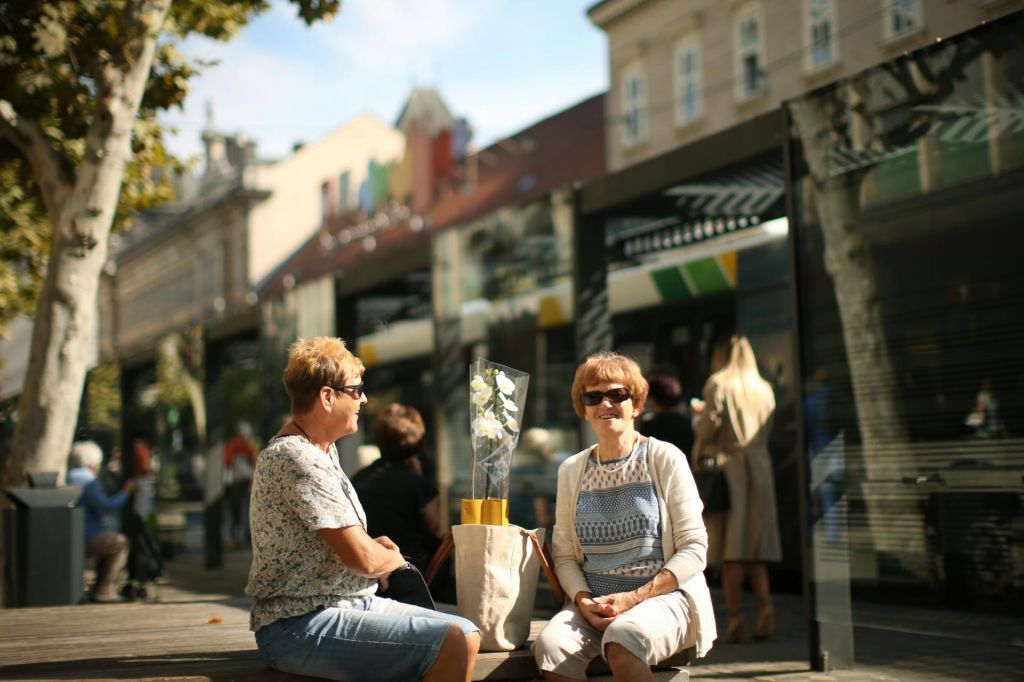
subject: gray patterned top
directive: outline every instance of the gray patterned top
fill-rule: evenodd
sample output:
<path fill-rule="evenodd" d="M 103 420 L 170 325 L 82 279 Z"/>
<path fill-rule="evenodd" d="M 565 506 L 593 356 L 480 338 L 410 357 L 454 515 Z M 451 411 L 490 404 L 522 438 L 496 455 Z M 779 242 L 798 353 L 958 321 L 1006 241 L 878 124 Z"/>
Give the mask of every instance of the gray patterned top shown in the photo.
<path fill-rule="evenodd" d="M 327 454 L 299 436 L 288 436 L 272 440 L 258 457 L 252 483 L 250 514 L 253 545 L 253 559 L 245 592 L 253 601 L 249 628 L 254 631 L 277 620 L 310 612 L 322 606 L 349 607 L 360 598 L 373 595 L 377 588 L 377 580 L 361 577 L 348 570 L 330 547 L 317 533 L 317 529 L 366 525 L 365 513 L 348 478 L 340 467 L 337 451 L 333 444 Z"/>

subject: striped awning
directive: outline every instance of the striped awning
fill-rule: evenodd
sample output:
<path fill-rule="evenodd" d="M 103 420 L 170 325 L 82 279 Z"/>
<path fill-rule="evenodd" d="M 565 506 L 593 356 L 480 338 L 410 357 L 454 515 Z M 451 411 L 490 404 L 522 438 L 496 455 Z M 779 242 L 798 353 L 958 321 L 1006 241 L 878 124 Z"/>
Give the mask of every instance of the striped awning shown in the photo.
<path fill-rule="evenodd" d="M 608 220 L 605 243 L 616 259 L 633 259 L 647 254 L 709 240 L 756 226 L 764 222 L 784 215 L 785 177 L 781 158 L 772 158 L 745 164 L 740 167 L 701 178 L 693 182 L 682 183 L 661 191 L 642 207 L 644 215 L 622 215 Z"/>
<path fill-rule="evenodd" d="M 781 160 L 772 160 L 746 166 L 702 182 L 680 184 L 665 191 L 666 195 L 676 197 L 676 205 L 683 214 L 697 219 L 766 216 L 783 198 L 785 191 L 785 179 Z"/>

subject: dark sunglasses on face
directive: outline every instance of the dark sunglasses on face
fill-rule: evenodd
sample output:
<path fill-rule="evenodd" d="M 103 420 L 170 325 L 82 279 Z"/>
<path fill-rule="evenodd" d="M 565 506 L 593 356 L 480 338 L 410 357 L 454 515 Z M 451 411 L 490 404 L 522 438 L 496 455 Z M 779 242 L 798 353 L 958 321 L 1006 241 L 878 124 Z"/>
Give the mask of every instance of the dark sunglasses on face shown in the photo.
<path fill-rule="evenodd" d="M 585 406 L 596 406 L 602 403 L 603 399 L 607 398 L 613 403 L 621 403 L 631 398 L 631 389 L 623 387 L 621 388 L 614 388 L 603 392 L 599 391 L 591 391 L 582 393 L 582 401 Z"/>
<path fill-rule="evenodd" d="M 353 398 L 357 400 L 361 399 L 361 398 L 364 393 L 365 382 L 360 382 L 359 384 L 342 386 L 328 386 L 338 392 L 344 392 L 348 394 Z"/>

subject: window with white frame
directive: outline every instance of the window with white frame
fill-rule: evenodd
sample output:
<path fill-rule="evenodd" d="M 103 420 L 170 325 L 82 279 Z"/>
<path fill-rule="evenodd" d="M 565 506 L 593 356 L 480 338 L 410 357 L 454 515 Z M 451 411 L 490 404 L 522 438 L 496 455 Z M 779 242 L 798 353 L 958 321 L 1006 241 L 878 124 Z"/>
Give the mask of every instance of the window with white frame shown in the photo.
<path fill-rule="evenodd" d="M 702 103 L 701 54 L 699 42 L 695 36 L 684 39 L 678 43 L 675 54 L 676 90 L 676 123 L 684 124 L 694 121 L 702 114 Z"/>
<path fill-rule="evenodd" d="M 753 5 L 746 8 L 736 16 L 736 63 L 737 97 L 742 100 L 763 93 L 766 84 L 763 68 L 763 59 L 764 29 L 759 5 Z"/>
<path fill-rule="evenodd" d="M 836 58 L 836 13 L 835 0 L 806 0 L 806 24 L 808 36 L 808 44 L 807 65 L 810 70 L 815 70 L 823 68 L 833 63 Z"/>
<path fill-rule="evenodd" d="M 885 29 L 885 37 L 890 38 L 895 38 L 912 31 L 922 24 L 921 13 L 921 4 L 919 0 L 883 0 L 886 4 L 886 9 L 884 13 Z"/>
<path fill-rule="evenodd" d="M 635 64 L 628 67 L 623 71 L 621 84 L 622 92 L 621 102 L 623 126 L 623 144 L 629 146 L 644 140 L 646 136 L 646 90 L 644 72 L 641 64 Z"/>

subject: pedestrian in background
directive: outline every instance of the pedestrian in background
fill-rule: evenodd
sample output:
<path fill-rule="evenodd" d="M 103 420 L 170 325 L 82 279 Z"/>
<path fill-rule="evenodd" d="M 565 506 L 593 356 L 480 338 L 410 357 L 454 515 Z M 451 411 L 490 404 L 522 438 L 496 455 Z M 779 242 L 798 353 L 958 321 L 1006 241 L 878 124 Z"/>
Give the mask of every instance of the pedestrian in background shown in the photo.
<path fill-rule="evenodd" d="M 67 484 L 84 487 L 77 504 L 85 510 L 85 543 L 86 555 L 97 558 L 96 579 L 91 591 L 91 600 L 102 603 L 123 601 L 117 591 L 119 575 L 128 558 L 129 542 L 123 534 L 107 529 L 105 519 L 107 514 L 121 508 L 127 502 L 134 487 L 134 482 L 130 480 L 125 483 L 122 490 L 112 496 L 105 493 L 97 477 L 103 460 L 102 451 L 94 441 L 80 441 L 73 445 L 69 461 L 70 468 L 67 475 Z"/>
<path fill-rule="evenodd" d="M 682 387 L 678 379 L 667 371 L 662 370 L 651 372 L 647 377 L 649 388 L 649 396 L 648 411 L 641 416 L 639 423 L 639 433 L 671 443 L 677 447 L 685 454 L 689 455 L 692 451 L 694 435 L 690 417 L 680 405 L 682 394 Z"/>
<path fill-rule="evenodd" d="M 140 437 L 135 437 L 133 444 L 133 459 L 135 492 L 133 502 L 133 510 L 149 532 L 156 534 L 156 494 L 154 465 L 152 453 L 145 440 Z"/>
<path fill-rule="evenodd" d="M 226 495 L 229 513 L 229 525 L 228 542 L 235 547 L 245 547 L 250 543 L 249 520 L 249 508 L 250 492 L 256 454 L 251 442 L 253 433 L 250 425 L 241 419 L 236 426 L 234 435 L 225 446 L 223 461 L 226 483 Z"/>
<path fill-rule="evenodd" d="M 533 427 L 523 432 L 518 449 L 512 460 L 510 482 L 509 513 L 511 522 L 526 528 L 550 527 L 554 523 L 553 510 L 558 463 L 552 445 L 553 437 L 548 429 Z"/>
<path fill-rule="evenodd" d="M 694 425 L 697 438 L 694 457 L 702 457 L 709 448 L 725 458 L 724 471 L 729 491 L 730 505 L 729 511 L 704 515 L 708 531 L 708 560 L 722 562 L 722 583 L 728 614 L 726 642 L 742 642 L 744 623 L 741 608 L 743 580 L 748 577 L 756 597 L 759 613 L 754 638 L 766 638 L 774 632 L 775 623 L 766 562 L 782 560 L 772 464 L 768 448 L 768 440 L 775 408 L 775 398 L 770 384 L 760 375 L 752 348 L 746 336 L 734 335 L 716 343 L 712 357 L 712 374 L 704 388 L 704 401 L 693 401 Z"/>
<path fill-rule="evenodd" d="M 403 553 L 420 571 L 425 573 L 430 560 L 440 544 L 440 530 L 438 490 L 435 484 L 424 476 L 420 456 L 424 452 L 425 426 L 419 411 L 410 406 L 393 403 L 384 409 L 375 421 L 374 436 L 381 457 L 354 475 L 352 481 L 366 512 L 368 533 L 372 536 L 388 536 L 401 548 Z"/>

